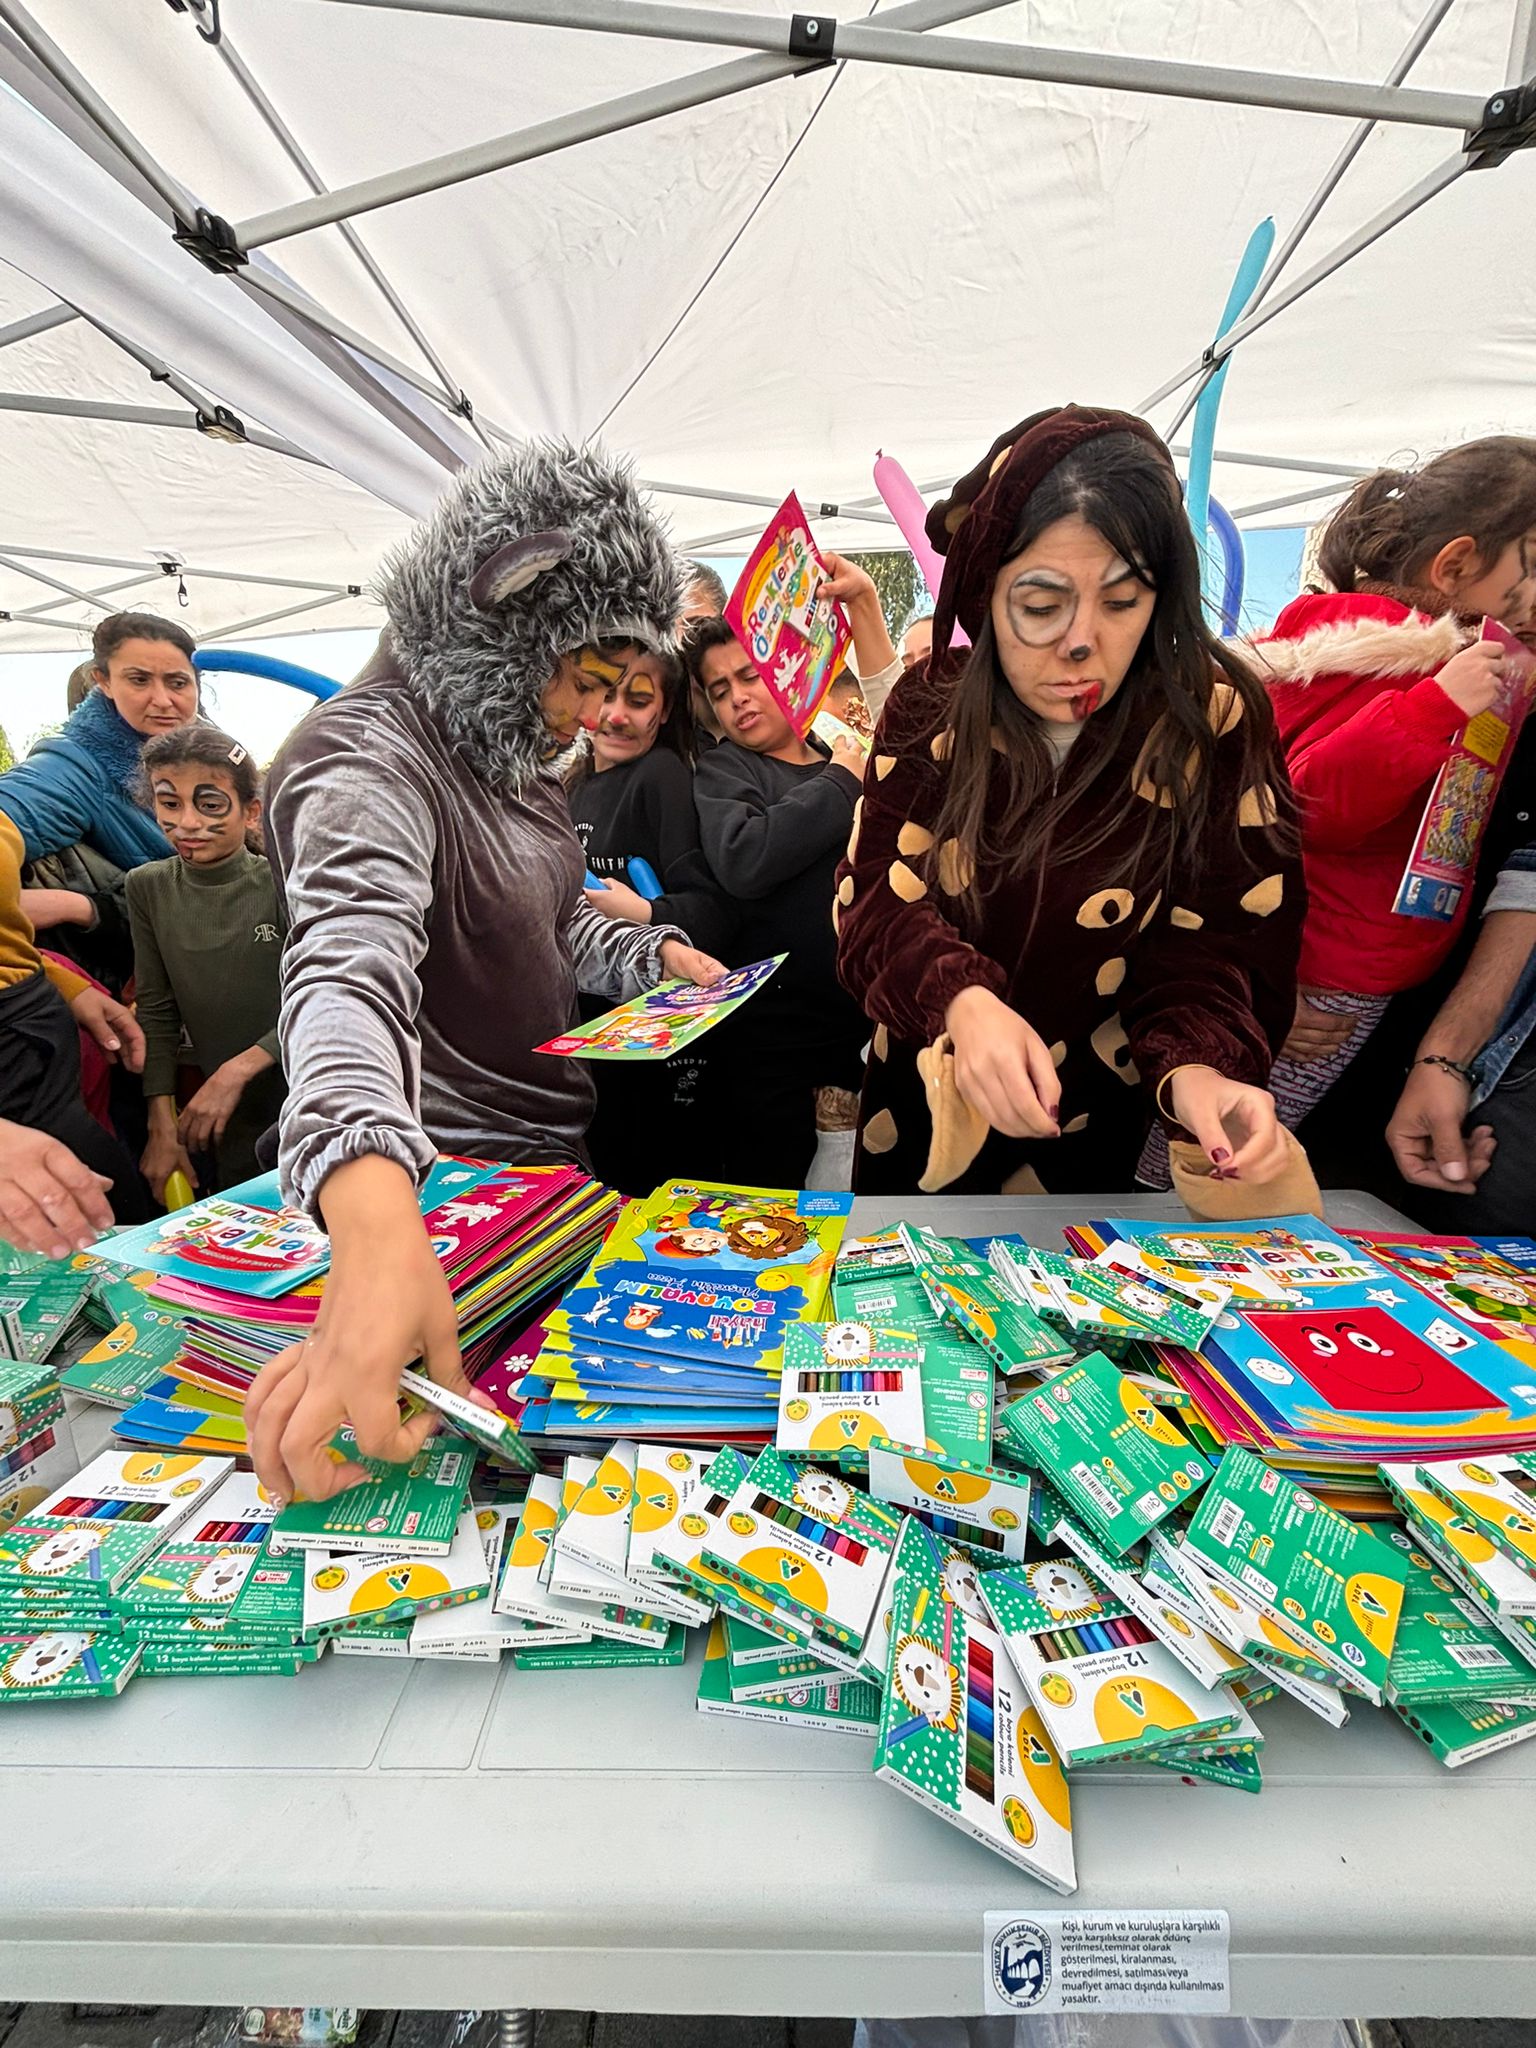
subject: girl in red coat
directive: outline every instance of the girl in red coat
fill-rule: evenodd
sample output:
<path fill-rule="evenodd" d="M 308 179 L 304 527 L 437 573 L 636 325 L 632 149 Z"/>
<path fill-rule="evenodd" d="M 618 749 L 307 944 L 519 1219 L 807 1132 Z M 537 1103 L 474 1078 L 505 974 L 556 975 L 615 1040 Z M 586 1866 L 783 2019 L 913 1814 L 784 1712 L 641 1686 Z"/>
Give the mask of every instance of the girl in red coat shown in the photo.
<path fill-rule="evenodd" d="M 1291 805 L 1263 687 L 1202 623 L 1197 556 L 1167 448 L 1141 419 L 1071 406 L 1038 415 L 1002 437 L 929 517 L 928 534 L 946 560 L 934 623 L 934 656 L 897 682 L 881 717 L 837 897 L 840 977 L 876 1026 L 861 1108 L 855 1183 L 862 1192 L 1125 1190 L 1153 1108 L 1198 1141 L 1209 1173 L 1269 1184 L 1286 1163 L 1286 1142 L 1264 1082 L 1294 1014 L 1296 954 L 1304 905 L 1298 860 L 1283 821 Z M 957 618 L 973 647 L 946 654 Z"/>
<path fill-rule="evenodd" d="M 1501 654 L 1479 635 L 1484 616 L 1518 628 L 1530 610 L 1536 566 L 1536 439 L 1497 437 L 1464 444 L 1415 471 L 1382 470 L 1360 483 L 1326 529 L 1318 565 L 1333 591 L 1296 598 L 1257 648 L 1300 808 L 1309 908 L 1303 934 L 1296 1020 L 1270 1082 L 1284 1121 L 1293 1125 L 1326 1094 L 1376 1028 L 1392 996 L 1429 978 L 1451 951 L 1469 906 L 1468 891 L 1449 922 L 1399 915 L 1392 909 L 1433 782 L 1468 721 L 1494 703 Z"/>

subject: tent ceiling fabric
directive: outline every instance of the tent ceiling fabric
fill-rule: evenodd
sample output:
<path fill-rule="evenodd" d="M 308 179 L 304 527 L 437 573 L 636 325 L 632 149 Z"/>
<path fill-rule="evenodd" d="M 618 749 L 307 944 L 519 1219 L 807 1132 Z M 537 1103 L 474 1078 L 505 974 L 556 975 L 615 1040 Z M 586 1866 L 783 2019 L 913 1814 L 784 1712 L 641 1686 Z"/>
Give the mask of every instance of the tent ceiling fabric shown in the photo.
<path fill-rule="evenodd" d="M 1347 120 L 852 62 L 780 82 L 357 217 L 357 229 L 479 415 L 512 433 L 604 434 L 650 478 L 815 502 L 869 500 L 872 458 L 882 446 L 920 480 L 958 474 L 1008 422 L 1055 400 L 1137 405 L 1208 342 L 1249 231 L 1270 212 L 1283 238 L 1349 133 Z M 1345 466 L 1423 454 L 1479 432 L 1527 429 L 1536 277 L 1523 259 L 1536 165 L 1520 156 L 1457 182 L 1236 350 L 1223 401 L 1219 446 Z M 337 188 L 723 61 L 719 48 L 312 0 L 222 0 L 223 29 L 328 186 Z M 404 519 L 354 484 L 275 454 L 212 445 L 193 433 L 2 413 L 10 541 L 119 556 L 172 544 L 192 560 L 345 583 L 364 580 Z M 309 190 L 215 51 L 162 0 L 30 0 L 30 11 L 163 167 L 219 214 L 235 222 L 306 197 Z M 1413 32 L 1425 1 L 1147 0 L 1133 8 L 1036 0 L 986 11 L 948 34 L 1379 83 Z M 1459 133 L 1401 125 L 1375 131 L 1290 266 L 1293 277 L 1461 147 Z M 163 404 L 165 391 L 80 323 L 0 349 L 0 388 Z M 425 375 L 428 367 L 333 226 L 275 243 L 265 257 L 342 321 Z M 1407 83 L 1483 96 L 1507 82 L 1515 0 L 1456 0 Z M 1217 464 L 1214 492 L 1232 509 L 1329 483 L 1325 474 Z M 755 509 L 700 499 L 663 498 L 680 543 L 750 527 Z M 227 586 L 191 613 L 200 627 L 278 604 L 282 595 Z M 47 303 L 33 282 L 0 270 L 0 326 Z M 839 546 L 893 539 L 890 527 L 841 519 L 824 528 Z M 171 249 L 192 291 L 250 296 Z M 0 571 L 0 605 L 49 597 Z M 63 642 L 13 625 L 0 628 L 0 648 Z M 343 625 L 371 615 L 343 603 L 313 622 Z M 1312 518 L 1322 502 L 1270 515 L 1278 524 Z M 787 18 L 790 0 L 749 0 Z M 1183 393 L 1154 414 L 1171 424 Z"/>

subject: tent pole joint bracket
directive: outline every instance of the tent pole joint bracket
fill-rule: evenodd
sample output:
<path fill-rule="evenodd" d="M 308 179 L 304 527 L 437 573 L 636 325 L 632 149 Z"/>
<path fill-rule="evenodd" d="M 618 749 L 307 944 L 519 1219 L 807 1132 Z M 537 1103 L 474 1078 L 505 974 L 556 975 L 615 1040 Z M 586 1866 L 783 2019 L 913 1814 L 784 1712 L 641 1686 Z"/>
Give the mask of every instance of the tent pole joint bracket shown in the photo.
<path fill-rule="evenodd" d="M 1467 135 L 1464 148 L 1473 159 L 1472 168 L 1493 168 L 1517 151 L 1536 146 L 1536 79 L 1504 88 L 1489 99 L 1485 108 L 1482 124 Z"/>
<path fill-rule="evenodd" d="M 199 208 L 191 225 L 179 218 L 174 222 L 172 238 L 177 245 L 185 249 L 207 268 L 217 274 L 230 274 L 248 264 L 248 255 L 241 247 L 234 227 L 225 219 L 204 208 Z"/>
<path fill-rule="evenodd" d="M 789 56 L 802 60 L 833 61 L 838 25 L 833 16 L 796 13 L 791 18 L 787 48 Z"/>

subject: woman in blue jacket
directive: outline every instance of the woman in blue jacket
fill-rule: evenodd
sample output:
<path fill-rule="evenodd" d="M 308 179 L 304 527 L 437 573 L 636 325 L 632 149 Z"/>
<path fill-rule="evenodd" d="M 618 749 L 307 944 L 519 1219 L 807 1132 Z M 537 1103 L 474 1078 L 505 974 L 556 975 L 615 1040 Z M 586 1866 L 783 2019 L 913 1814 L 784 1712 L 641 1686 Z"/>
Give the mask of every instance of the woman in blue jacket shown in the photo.
<path fill-rule="evenodd" d="M 132 956 L 118 875 L 172 852 L 159 827 L 134 794 L 141 750 L 148 738 L 191 722 L 199 713 L 198 683 L 193 664 L 194 643 L 183 627 L 149 613 L 124 612 L 105 617 L 96 627 L 93 642 L 95 685 L 57 734 L 40 740 L 26 759 L 0 775 L 0 807 L 20 831 L 28 865 L 85 848 L 88 857 L 67 862 L 68 876 L 30 875 L 22 904 L 32 924 L 98 978 L 117 988 L 130 972 Z M 67 886 L 78 876 L 95 886 Z"/>

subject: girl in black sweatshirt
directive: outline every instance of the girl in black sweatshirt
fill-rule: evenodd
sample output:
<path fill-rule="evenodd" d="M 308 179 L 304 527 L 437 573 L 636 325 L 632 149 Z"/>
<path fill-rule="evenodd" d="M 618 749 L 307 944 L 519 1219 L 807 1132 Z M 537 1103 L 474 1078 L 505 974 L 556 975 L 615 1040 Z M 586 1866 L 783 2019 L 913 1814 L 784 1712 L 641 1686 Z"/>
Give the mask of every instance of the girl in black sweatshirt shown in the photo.
<path fill-rule="evenodd" d="M 596 886 L 587 888 L 588 901 L 603 914 L 639 923 L 679 925 L 701 951 L 723 957 L 731 947 L 736 923 L 734 907 L 715 881 L 702 855 L 692 788 L 694 737 L 688 693 L 680 664 L 632 649 L 615 657 L 613 675 L 592 735 L 591 751 L 567 789 L 572 822 Z M 697 1172 L 699 1055 L 686 1053 L 658 1063 L 593 1063 L 599 1101 L 587 1140 L 598 1177 L 630 1196 L 645 1194 L 668 1175 Z M 664 893 L 654 898 L 634 885 L 643 878 L 630 869 L 642 861 Z M 583 997 L 584 1019 L 612 1006 Z"/>

